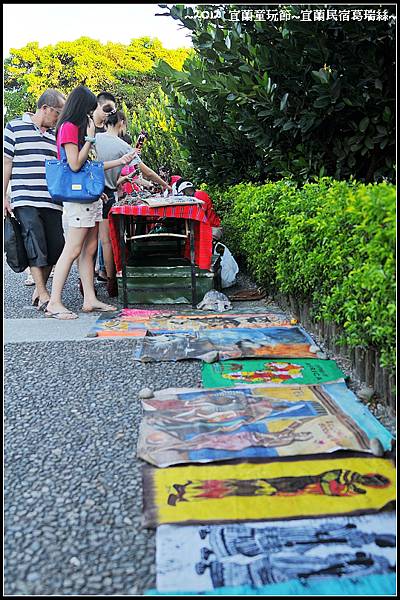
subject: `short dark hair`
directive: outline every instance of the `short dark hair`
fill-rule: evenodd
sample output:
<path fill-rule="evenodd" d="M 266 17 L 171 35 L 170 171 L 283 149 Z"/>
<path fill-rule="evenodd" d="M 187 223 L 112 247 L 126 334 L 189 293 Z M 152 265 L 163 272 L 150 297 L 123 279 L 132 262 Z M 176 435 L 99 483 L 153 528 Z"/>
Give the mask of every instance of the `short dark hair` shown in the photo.
<path fill-rule="evenodd" d="M 104 92 L 97 93 L 97 100 L 99 104 L 103 104 L 107 101 L 112 101 L 115 103 L 116 103 L 116 99 L 111 93 L 102 91 Z"/>
<path fill-rule="evenodd" d="M 59 91 L 55 89 L 47 89 L 39 98 L 37 102 L 37 108 L 40 109 L 44 105 L 50 106 L 56 108 L 60 107 L 60 99 L 65 100 L 65 96 Z"/>

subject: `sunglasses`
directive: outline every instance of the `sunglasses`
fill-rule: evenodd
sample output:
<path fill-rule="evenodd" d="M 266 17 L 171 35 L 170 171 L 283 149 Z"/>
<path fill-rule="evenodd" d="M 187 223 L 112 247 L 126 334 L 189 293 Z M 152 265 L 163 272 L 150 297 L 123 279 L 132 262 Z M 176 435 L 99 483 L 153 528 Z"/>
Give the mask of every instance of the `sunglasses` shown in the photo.
<path fill-rule="evenodd" d="M 103 112 L 107 114 L 107 115 L 111 115 L 116 113 L 117 112 L 116 108 L 114 108 L 111 106 L 102 106 L 101 108 Z"/>

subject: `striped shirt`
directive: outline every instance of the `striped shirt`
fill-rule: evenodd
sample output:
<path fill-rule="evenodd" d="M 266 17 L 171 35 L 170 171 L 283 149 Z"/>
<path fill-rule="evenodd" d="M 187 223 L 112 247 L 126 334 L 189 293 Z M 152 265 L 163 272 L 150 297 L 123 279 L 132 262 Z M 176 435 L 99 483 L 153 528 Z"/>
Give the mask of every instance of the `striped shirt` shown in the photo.
<path fill-rule="evenodd" d="M 54 130 L 50 129 L 43 132 L 33 122 L 29 113 L 25 113 L 21 118 L 14 119 L 7 124 L 4 131 L 4 156 L 12 161 L 11 186 L 11 204 L 12 208 L 23 206 L 32 206 L 50 208 L 63 211 L 62 203 L 54 201 L 49 194 L 46 179 L 45 160 L 57 158 L 57 151 Z"/>

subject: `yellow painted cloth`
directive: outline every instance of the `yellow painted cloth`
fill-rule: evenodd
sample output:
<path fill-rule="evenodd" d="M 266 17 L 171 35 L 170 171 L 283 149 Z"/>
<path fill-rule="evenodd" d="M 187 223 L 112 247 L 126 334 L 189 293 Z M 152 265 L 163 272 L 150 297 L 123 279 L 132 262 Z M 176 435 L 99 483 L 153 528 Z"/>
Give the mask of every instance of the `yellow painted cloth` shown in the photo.
<path fill-rule="evenodd" d="M 379 510 L 395 498 L 395 468 L 391 460 L 379 458 L 353 458 L 348 458 L 290 461 L 276 461 L 269 463 L 242 463 L 234 465 L 193 466 L 160 469 L 144 467 L 144 493 L 145 525 L 150 527 L 165 523 L 208 523 L 230 521 L 263 520 L 356 513 L 360 511 Z"/>

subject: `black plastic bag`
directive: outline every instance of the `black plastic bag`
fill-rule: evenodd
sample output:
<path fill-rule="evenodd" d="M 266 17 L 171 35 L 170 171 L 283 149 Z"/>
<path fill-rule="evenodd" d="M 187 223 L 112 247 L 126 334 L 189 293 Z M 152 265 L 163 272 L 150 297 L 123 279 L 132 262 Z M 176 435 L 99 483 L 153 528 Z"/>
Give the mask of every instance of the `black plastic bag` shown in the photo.
<path fill-rule="evenodd" d="M 20 225 L 16 218 L 7 214 L 4 220 L 4 247 L 6 255 L 6 260 L 11 269 L 15 272 L 19 273 L 24 271 L 28 266 L 28 259 L 22 235 Z"/>

